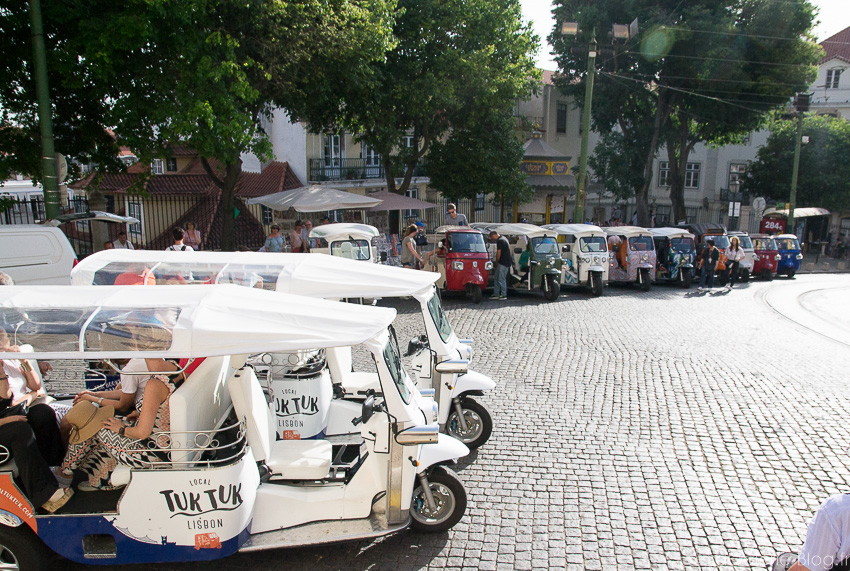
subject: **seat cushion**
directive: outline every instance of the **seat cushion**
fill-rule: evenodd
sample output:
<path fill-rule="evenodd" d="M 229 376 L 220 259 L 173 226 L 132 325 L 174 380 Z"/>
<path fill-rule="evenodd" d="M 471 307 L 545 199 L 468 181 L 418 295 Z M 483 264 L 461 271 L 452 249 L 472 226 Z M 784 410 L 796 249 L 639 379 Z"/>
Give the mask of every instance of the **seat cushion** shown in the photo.
<path fill-rule="evenodd" d="M 317 480 L 325 478 L 328 474 L 332 460 L 332 446 L 327 440 L 283 440 L 273 442 L 270 455 L 266 460 L 266 464 L 272 472 L 272 479 L 301 480 Z"/>

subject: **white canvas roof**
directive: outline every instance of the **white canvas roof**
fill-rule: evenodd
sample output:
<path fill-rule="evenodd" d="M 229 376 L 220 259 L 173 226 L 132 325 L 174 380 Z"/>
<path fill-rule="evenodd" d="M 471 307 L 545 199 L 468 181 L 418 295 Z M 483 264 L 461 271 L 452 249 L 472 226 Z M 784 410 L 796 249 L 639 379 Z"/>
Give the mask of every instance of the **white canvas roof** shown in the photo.
<path fill-rule="evenodd" d="M 32 344 L 37 359 L 81 358 L 199 357 L 346 346 L 363 343 L 382 333 L 395 317 L 395 310 L 307 298 L 230 285 L 216 287 L 142 286 L 78 287 L 56 286 L 0 287 L 0 325 L 13 344 Z M 20 353 L 0 351 L 0 359 L 15 359 Z"/>
<path fill-rule="evenodd" d="M 604 235 L 605 233 L 601 228 L 595 225 L 577 223 L 579 224 L 552 224 L 541 226 L 544 228 L 555 231 L 560 234 L 570 234 L 574 235 L 591 234 L 595 234 Z"/>
<path fill-rule="evenodd" d="M 418 271 L 318 254 L 244 252 L 198 252 L 135 250 L 105 250 L 91 255 L 80 261 L 71 274 L 71 285 L 113 284 L 119 274 L 130 272 L 139 274 L 147 268 L 151 269 L 159 284 L 169 281 L 183 283 L 228 283 L 318 298 L 335 299 L 351 297 L 366 297 L 370 298 L 412 296 L 431 289 L 439 274 L 431 272 Z"/>
<path fill-rule="evenodd" d="M 274 210 L 283 211 L 293 208 L 299 212 L 319 212 L 343 209 L 366 209 L 380 204 L 381 200 L 368 197 L 320 185 L 311 186 L 288 190 L 264 196 L 248 199 L 247 204 L 261 204 Z"/>
<path fill-rule="evenodd" d="M 694 235 L 686 230 L 685 229 L 669 227 L 665 227 L 661 228 L 654 228 L 646 229 L 655 237 L 660 237 L 673 238 L 688 237 L 693 239 Z"/>
<path fill-rule="evenodd" d="M 602 229 L 608 236 L 617 235 L 624 235 L 628 236 L 637 235 L 651 235 L 651 233 L 645 228 L 634 226 L 614 226 L 610 227 L 603 227 Z"/>
<path fill-rule="evenodd" d="M 557 237 L 557 232 L 534 225 L 522 223 L 516 223 L 514 224 L 503 224 L 490 228 L 495 230 L 501 235 L 522 235 L 530 237 L 536 237 L 544 236 Z"/>
<path fill-rule="evenodd" d="M 311 231 L 309 236 L 313 238 L 321 238 L 330 242 L 336 239 L 347 239 L 349 236 L 356 239 L 369 239 L 379 235 L 378 229 L 370 225 L 355 223 L 334 223 L 315 227 Z"/>

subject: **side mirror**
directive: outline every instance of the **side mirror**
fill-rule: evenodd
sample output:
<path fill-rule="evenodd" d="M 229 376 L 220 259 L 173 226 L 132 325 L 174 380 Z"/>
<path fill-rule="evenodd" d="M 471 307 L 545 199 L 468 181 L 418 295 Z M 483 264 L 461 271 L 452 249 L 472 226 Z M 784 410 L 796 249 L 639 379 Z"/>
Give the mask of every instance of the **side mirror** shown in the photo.
<path fill-rule="evenodd" d="M 375 399 L 373 394 L 370 394 L 363 403 L 361 409 L 361 413 L 360 422 L 365 423 L 373 416 L 374 412 Z"/>
<path fill-rule="evenodd" d="M 381 251 L 379 257 L 381 262 L 386 262 L 388 258 L 388 255 L 386 251 Z"/>
<path fill-rule="evenodd" d="M 523 253 L 523 249 L 518 247 L 514 249 L 514 253 L 517 254 L 521 254 Z"/>
<path fill-rule="evenodd" d="M 422 349 L 429 346 L 427 336 L 425 335 L 421 335 L 410 340 L 408 346 L 407 351 L 404 356 L 410 356 Z"/>
<path fill-rule="evenodd" d="M 571 245 L 567 244 L 562 247 L 562 252 L 567 253 L 571 252 Z"/>

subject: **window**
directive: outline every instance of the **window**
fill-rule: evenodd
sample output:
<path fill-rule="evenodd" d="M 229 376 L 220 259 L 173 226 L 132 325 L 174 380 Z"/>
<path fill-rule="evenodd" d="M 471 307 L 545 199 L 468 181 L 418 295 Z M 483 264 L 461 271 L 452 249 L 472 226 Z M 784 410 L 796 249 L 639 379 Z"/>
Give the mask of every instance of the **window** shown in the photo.
<path fill-rule="evenodd" d="M 659 187 L 665 187 L 669 186 L 669 161 L 659 161 L 658 184 Z"/>
<path fill-rule="evenodd" d="M 684 186 L 687 189 L 698 189 L 700 185 L 700 175 L 701 163 L 687 163 L 685 175 Z"/>
<path fill-rule="evenodd" d="M 261 204 L 261 214 L 262 224 L 265 226 L 269 226 L 274 222 L 273 210 Z"/>
<path fill-rule="evenodd" d="M 404 216 L 406 219 L 413 218 L 418 218 L 420 213 L 418 209 L 414 210 L 404 210 Z M 405 194 L 408 197 L 418 199 L 418 187 L 410 187 Z"/>
<path fill-rule="evenodd" d="M 485 209 L 485 205 L 486 193 L 477 193 L 476 195 L 474 209 L 477 211 L 482 211 Z"/>
<path fill-rule="evenodd" d="M 556 132 L 565 134 L 567 130 L 567 103 L 557 102 L 556 125 Z"/>
<path fill-rule="evenodd" d="M 378 178 L 382 176 L 381 158 L 377 151 L 364 143 L 361 148 L 361 157 L 364 159 L 365 173 L 366 178 Z"/>
<path fill-rule="evenodd" d="M 837 68 L 833 69 L 827 70 L 826 81 L 825 87 L 828 89 L 835 89 L 839 88 L 839 82 L 842 69 Z"/>
<path fill-rule="evenodd" d="M 747 165 L 744 163 L 734 163 L 730 165 L 729 169 L 728 184 L 728 188 L 731 190 L 734 184 L 736 183 L 740 184 L 743 180 Z"/>
<path fill-rule="evenodd" d="M 658 205 L 655 209 L 655 214 L 656 218 L 655 225 L 657 227 L 663 227 L 671 225 L 671 216 L 672 210 L 671 206 L 662 205 Z"/>
<path fill-rule="evenodd" d="M 152 174 L 159 175 L 164 174 L 164 165 L 162 159 L 154 159 L 151 164 L 151 168 Z"/>
<path fill-rule="evenodd" d="M 177 170 L 177 159 L 173 157 L 166 159 L 166 170 L 169 172 L 176 172 Z"/>
<path fill-rule="evenodd" d="M 132 216 L 141 221 L 137 224 L 128 225 L 127 230 L 127 238 L 138 248 L 143 242 L 143 207 L 141 197 L 135 196 L 127 197 L 127 206 L 126 211 L 128 216 Z"/>
<path fill-rule="evenodd" d="M 324 150 L 323 155 L 325 166 L 340 166 L 341 152 L 341 136 L 338 134 L 326 134 L 324 138 Z"/>

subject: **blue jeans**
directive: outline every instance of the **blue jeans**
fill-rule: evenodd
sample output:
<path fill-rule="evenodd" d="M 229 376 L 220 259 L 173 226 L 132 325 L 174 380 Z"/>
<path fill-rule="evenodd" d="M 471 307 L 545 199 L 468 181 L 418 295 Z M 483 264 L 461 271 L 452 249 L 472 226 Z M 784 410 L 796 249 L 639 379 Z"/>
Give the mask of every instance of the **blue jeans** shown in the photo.
<path fill-rule="evenodd" d="M 708 287 L 712 289 L 714 282 L 715 267 L 710 267 L 706 264 L 703 264 L 701 271 L 701 275 L 700 280 L 699 287 L 704 287 L 706 282 L 706 278 L 708 278 Z"/>
<path fill-rule="evenodd" d="M 496 266 L 496 271 L 494 283 L 493 297 L 507 297 L 507 286 L 506 284 L 508 271 L 509 267 L 498 264 Z"/>

